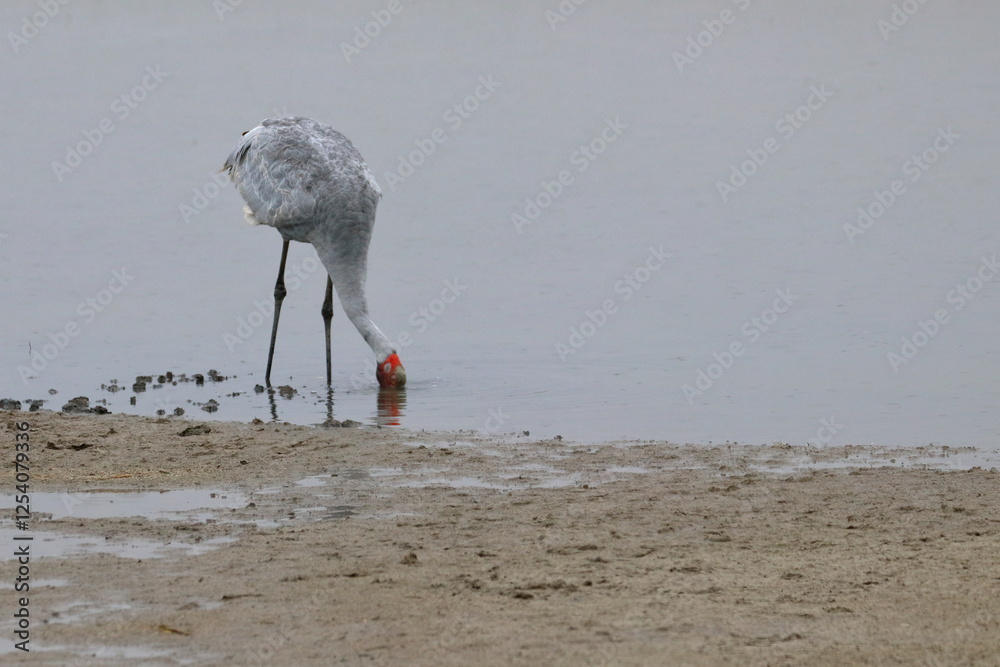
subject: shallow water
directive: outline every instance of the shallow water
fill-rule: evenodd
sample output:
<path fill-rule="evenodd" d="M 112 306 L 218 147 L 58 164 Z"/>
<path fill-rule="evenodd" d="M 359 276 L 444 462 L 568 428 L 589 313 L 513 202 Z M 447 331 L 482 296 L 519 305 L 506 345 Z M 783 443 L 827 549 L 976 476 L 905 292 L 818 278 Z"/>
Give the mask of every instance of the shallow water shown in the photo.
<path fill-rule="evenodd" d="M 0 24 L 21 37 L 0 48 L 0 82 L 8 100 L 1 125 L 0 318 L 0 397 L 46 399 L 55 410 L 77 394 L 107 399 L 109 409 L 149 414 L 181 407 L 195 418 L 321 423 L 329 417 L 426 429 L 463 429 L 584 440 L 650 438 L 697 442 L 929 443 L 997 449 L 996 325 L 1000 302 L 992 257 L 997 253 L 995 165 L 1000 62 L 994 31 L 1000 7 L 945 0 L 924 4 L 897 29 L 885 29 L 893 9 L 856 0 L 822 7 L 797 3 L 698 2 L 582 5 L 564 21 L 551 19 L 559 3 L 512 2 L 493 7 L 408 3 L 383 26 L 367 25 L 383 3 L 242 4 L 217 16 L 217 4 L 70 3 L 34 32 L 24 26 L 40 9 L 33 1 L 3 3 Z M 274 378 L 299 390 L 290 400 L 254 393 L 266 360 L 270 305 L 280 246 L 276 232 L 243 224 L 239 196 L 215 174 L 237 137 L 262 119 L 289 112 L 327 120 L 355 140 L 384 189 L 368 267 L 373 318 L 400 346 L 411 383 L 403 395 L 378 395 L 369 351 L 339 310 L 334 319 L 334 391 L 332 405 L 324 394 L 321 304 L 324 279 L 307 246 L 293 247 Z M 129 388 L 136 375 L 209 371 L 231 377 L 222 384 L 168 386 L 137 395 L 99 390 L 113 378 Z M 194 405 L 213 398 L 221 405 L 211 414 Z M 375 36 L 345 49 L 366 28 Z"/>
<path fill-rule="evenodd" d="M 124 558 L 142 559 L 199 555 L 236 539 L 226 537 L 213 538 L 196 543 L 178 541 L 162 542 L 140 539 L 133 539 L 111 542 L 102 537 L 71 535 L 46 531 L 35 531 L 30 534 L 32 538 L 31 547 L 32 556 L 40 558 L 65 558 L 96 553 L 105 553 Z M 0 527 L 0 536 L 17 546 L 23 544 L 12 540 L 16 537 L 24 537 L 25 533 L 14 529 Z M 16 554 L 12 553 L 0 556 L 0 560 L 15 560 Z"/>
<path fill-rule="evenodd" d="M 170 518 L 187 521 L 191 520 L 200 521 L 214 517 L 212 510 L 241 508 L 248 502 L 244 493 L 232 491 L 218 491 L 206 489 L 180 489 L 165 491 L 87 491 L 71 493 L 31 492 L 31 508 L 36 513 L 50 514 L 53 519 L 72 517 L 84 519 L 119 517 L 143 517 L 151 519 Z M 15 505 L 12 498 L 0 498 L 0 509 L 13 509 Z"/>

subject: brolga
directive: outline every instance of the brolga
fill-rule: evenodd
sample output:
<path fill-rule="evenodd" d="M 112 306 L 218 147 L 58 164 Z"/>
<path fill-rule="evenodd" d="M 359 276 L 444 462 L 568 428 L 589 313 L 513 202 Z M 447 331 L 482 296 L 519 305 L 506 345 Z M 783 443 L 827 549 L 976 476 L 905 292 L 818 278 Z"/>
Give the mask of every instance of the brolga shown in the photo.
<path fill-rule="evenodd" d="M 281 235 L 283 243 L 274 296 L 274 312 L 265 380 L 269 387 L 281 306 L 286 293 L 284 282 L 285 265 L 290 241 L 307 242 L 313 245 L 328 274 L 325 297 L 321 310 L 325 326 L 327 384 L 331 386 L 331 327 L 334 287 L 339 297 L 343 310 L 376 355 L 376 378 L 381 388 L 402 387 L 406 380 L 405 371 L 392 344 L 369 316 L 365 290 L 368 249 L 381 191 L 359 152 L 346 137 L 329 126 L 308 118 L 289 117 L 266 120 L 244 134 L 223 165 L 246 203 L 244 210 L 247 223 L 273 226 Z"/>

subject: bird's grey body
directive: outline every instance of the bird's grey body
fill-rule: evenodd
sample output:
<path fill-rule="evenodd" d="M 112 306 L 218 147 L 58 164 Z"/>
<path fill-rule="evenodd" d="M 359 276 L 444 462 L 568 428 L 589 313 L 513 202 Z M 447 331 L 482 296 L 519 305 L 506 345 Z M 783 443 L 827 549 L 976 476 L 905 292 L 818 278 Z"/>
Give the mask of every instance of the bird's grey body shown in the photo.
<path fill-rule="evenodd" d="M 311 242 L 328 272 L 345 312 L 373 350 L 379 363 L 396 353 L 391 343 L 369 317 L 365 292 L 368 248 L 381 191 L 359 152 L 346 137 L 329 126 L 307 118 L 290 117 L 264 120 L 260 125 L 245 133 L 224 164 L 246 203 L 245 212 L 248 222 L 273 226 L 286 241 Z"/>
<path fill-rule="evenodd" d="M 329 126 L 307 118 L 265 119 L 261 125 L 247 132 L 225 163 L 247 205 L 249 222 L 274 226 L 286 239 L 310 243 L 310 234 L 320 228 L 330 226 L 322 223 L 334 216 L 349 235 L 348 241 L 365 254 L 381 191 L 356 148 L 346 137 Z"/>

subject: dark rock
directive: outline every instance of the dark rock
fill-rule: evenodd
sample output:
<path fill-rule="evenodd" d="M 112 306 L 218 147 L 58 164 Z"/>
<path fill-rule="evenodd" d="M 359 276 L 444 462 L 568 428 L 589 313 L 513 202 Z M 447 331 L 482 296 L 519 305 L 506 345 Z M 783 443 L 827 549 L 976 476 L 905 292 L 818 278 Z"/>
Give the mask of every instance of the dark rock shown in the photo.
<path fill-rule="evenodd" d="M 86 413 L 91 411 L 89 408 L 89 397 L 80 396 L 82 397 L 77 397 L 70 400 L 62 407 L 62 411 L 66 413 Z"/>
<path fill-rule="evenodd" d="M 181 432 L 178 435 L 185 437 L 195 435 L 204 435 L 211 432 L 211 428 L 205 424 L 200 424 L 198 425 L 190 426 L 186 428 Z"/>
<path fill-rule="evenodd" d="M 4 399 L 0 399 L 0 410 L 21 410 L 21 402 L 17 400 L 13 399 L 6 398 Z"/>
<path fill-rule="evenodd" d="M 90 406 L 90 402 L 88 397 L 83 396 L 70 399 L 62 408 L 63 413 L 77 413 L 100 414 L 109 414 L 110 411 L 102 405 L 98 405 L 92 408 Z"/>

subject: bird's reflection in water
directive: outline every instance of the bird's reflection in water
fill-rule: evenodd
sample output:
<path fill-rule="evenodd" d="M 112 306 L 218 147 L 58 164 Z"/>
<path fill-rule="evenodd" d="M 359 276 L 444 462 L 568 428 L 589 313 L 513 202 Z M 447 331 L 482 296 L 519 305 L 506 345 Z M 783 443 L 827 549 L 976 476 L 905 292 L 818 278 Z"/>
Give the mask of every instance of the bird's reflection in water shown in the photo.
<path fill-rule="evenodd" d="M 273 387 L 269 386 L 265 389 L 267 394 L 271 413 L 271 418 L 273 422 L 277 422 L 279 420 L 278 415 L 277 406 L 275 398 L 276 391 Z"/>
<path fill-rule="evenodd" d="M 378 391 L 376 421 L 379 426 L 400 426 L 402 422 L 401 419 L 404 415 L 406 403 L 406 391 L 405 387 L 390 387 L 386 388 L 382 388 Z"/>
<path fill-rule="evenodd" d="M 405 413 L 406 401 L 406 387 L 391 387 L 389 388 L 380 388 L 377 395 L 375 423 L 380 426 L 400 426 Z M 325 427 L 340 426 L 341 422 L 335 419 L 333 411 L 334 403 L 334 391 L 333 387 L 327 387 L 325 402 L 326 412 L 326 420 L 320 425 Z M 277 422 L 279 419 L 276 398 L 277 391 L 271 387 L 266 388 L 272 421 Z"/>
<path fill-rule="evenodd" d="M 326 386 L 326 397 L 325 401 L 326 409 L 326 419 L 322 425 L 328 427 L 340 424 L 333 419 L 333 397 L 334 391 L 331 386 Z"/>

